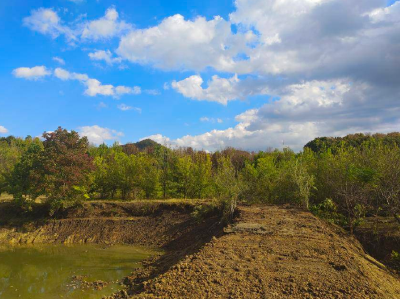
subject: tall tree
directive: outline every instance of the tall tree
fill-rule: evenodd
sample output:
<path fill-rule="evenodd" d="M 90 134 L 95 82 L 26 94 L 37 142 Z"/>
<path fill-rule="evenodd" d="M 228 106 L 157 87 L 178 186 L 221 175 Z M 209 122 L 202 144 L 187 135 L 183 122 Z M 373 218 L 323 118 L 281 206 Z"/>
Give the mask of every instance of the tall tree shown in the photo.
<path fill-rule="evenodd" d="M 43 143 L 44 149 L 42 152 L 41 159 L 42 168 L 38 169 L 39 175 L 43 175 L 42 183 L 46 195 L 50 202 L 56 205 L 62 205 L 64 202 L 78 199 L 87 189 L 89 181 L 89 174 L 94 168 L 92 159 L 88 154 L 89 143 L 86 137 L 81 138 L 77 132 L 73 131 L 68 131 L 59 127 L 55 132 L 46 132 L 42 135 L 44 139 Z"/>

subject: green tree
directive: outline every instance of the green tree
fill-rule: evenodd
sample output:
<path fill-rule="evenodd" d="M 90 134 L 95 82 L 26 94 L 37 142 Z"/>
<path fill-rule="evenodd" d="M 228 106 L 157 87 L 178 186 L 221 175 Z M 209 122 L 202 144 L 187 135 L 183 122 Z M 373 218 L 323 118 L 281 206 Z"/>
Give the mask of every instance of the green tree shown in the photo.
<path fill-rule="evenodd" d="M 210 155 L 204 152 L 198 152 L 194 154 L 193 175 L 193 183 L 194 191 L 193 189 L 194 194 L 193 195 L 198 198 L 203 198 L 204 195 L 208 193 L 211 187 L 212 169 L 212 164 Z"/>
<path fill-rule="evenodd" d="M 194 165 L 191 156 L 187 155 L 182 155 L 184 156 L 178 157 L 176 165 L 176 182 L 178 191 L 182 196 L 184 199 L 188 198 L 188 197 L 193 190 L 194 186 L 194 180 L 193 171 Z"/>
<path fill-rule="evenodd" d="M 88 149 L 89 145 L 86 137 L 81 138 L 77 132 L 73 131 L 68 131 L 59 127 L 56 131 L 43 134 L 44 141 L 43 142 L 44 149 L 41 153 L 40 161 L 41 167 L 35 170 L 35 175 L 42 176 L 40 183 L 40 189 L 43 189 L 49 201 L 55 208 L 62 207 L 65 203 L 84 198 L 88 189 L 89 179 L 89 173 L 94 169 L 92 158 L 88 154 Z"/>
<path fill-rule="evenodd" d="M 225 209 L 225 214 L 228 218 L 232 218 L 235 210 L 237 206 L 238 199 L 242 191 L 243 186 L 240 181 L 236 175 L 236 170 L 229 157 L 222 156 L 218 158 L 216 172 L 214 176 L 215 184 L 216 189 L 218 197 L 224 205 Z"/>
<path fill-rule="evenodd" d="M 303 155 L 298 158 L 294 161 L 292 171 L 293 179 L 298 189 L 298 194 L 301 201 L 303 205 L 306 209 L 309 209 L 309 203 L 311 191 L 315 186 L 315 180 L 314 175 L 310 174 L 309 173 L 307 168 L 308 164 L 305 155 Z"/>

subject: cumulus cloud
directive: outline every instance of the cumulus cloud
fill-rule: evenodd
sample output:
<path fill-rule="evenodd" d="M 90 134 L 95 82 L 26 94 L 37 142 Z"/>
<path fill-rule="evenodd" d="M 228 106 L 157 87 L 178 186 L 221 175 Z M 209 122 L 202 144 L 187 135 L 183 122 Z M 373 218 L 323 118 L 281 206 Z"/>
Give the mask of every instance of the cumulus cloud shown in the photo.
<path fill-rule="evenodd" d="M 23 19 L 23 24 L 27 27 L 34 31 L 47 35 L 51 36 L 52 38 L 56 38 L 61 35 L 66 35 L 67 40 L 71 41 L 76 40 L 75 33 L 67 26 L 63 24 L 60 18 L 57 13 L 53 9 L 39 8 L 39 9 L 31 11 L 31 15 Z"/>
<path fill-rule="evenodd" d="M 357 2 L 334 0 L 306 0 L 302 1 L 292 0 L 235 0 L 236 10 L 230 14 L 230 20 L 225 20 L 218 16 L 211 20 L 200 17 L 193 20 L 185 20 L 183 16 L 177 15 L 166 18 L 159 25 L 144 29 L 135 29 L 121 39 L 117 53 L 123 58 L 139 64 L 148 64 L 161 69 L 182 69 L 200 71 L 210 66 L 217 71 L 242 74 L 272 75 L 283 76 L 290 79 L 323 80 L 328 78 L 351 77 L 371 82 L 377 80 L 398 84 L 400 79 L 400 69 L 396 67 L 399 63 L 398 49 L 400 45 L 397 36 L 400 29 L 400 3 L 396 2 L 388 8 L 384 0 L 361 1 Z"/>
<path fill-rule="evenodd" d="M 97 23 L 86 22 L 81 26 L 82 30 L 78 37 L 87 28 L 85 40 L 98 40 L 122 34 L 116 54 L 124 60 L 165 70 L 189 70 L 198 73 L 183 80 L 166 84 L 164 89 L 172 88 L 184 96 L 194 100 L 216 102 L 224 105 L 235 99 L 245 99 L 254 95 L 265 95 L 267 102 L 261 108 L 249 110 L 235 117 L 238 123 L 235 127 L 224 130 L 215 130 L 196 136 L 186 136 L 173 140 L 159 134 L 152 137 L 178 145 L 183 145 L 213 150 L 230 145 L 250 149 L 264 149 L 270 146 L 280 147 L 284 144 L 299 149 L 308 140 L 320 135 L 342 135 L 357 131 L 381 131 L 400 130 L 399 110 L 400 84 L 400 38 L 400 1 L 388 6 L 385 0 L 356 1 L 326 0 L 235 0 L 235 9 L 226 20 L 218 16 L 212 19 L 201 17 L 189 20 L 180 15 L 169 16 L 155 26 L 141 29 L 131 27 L 127 33 L 112 24 L 102 31 L 101 23 L 119 24 L 118 13 L 111 8 Z M 64 23 L 50 11 L 38 11 L 23 23 L 34 30 L 55 37 L 66 32 Z M 91 86 L 103 93 L 118 94 L 114 86 L 93 81 Z M 199 71 L 214 71 L 218 74 L 205 83 Z M 115 59 L 109 52 L 104 51 L 102 61 Z"/>
<path fill-rule="evenodd" d="M 116 87 L 110 84 L 103 85 L 100 81 L 96 79 L 90 78 L 85 74 L 70 72 L 64 69 L 60 68 L 56 68 L 54 72 L 54 76 L 59 79 L 64 81 L 69 80 L 78 80 L 87 87 L 84 94 L 92 97 L 97 95 L 110 96 L 117 98 L 123 95 L 130 94 L 137 95 L 141 93 L 141 88 L 137 86 L 131 87 L 123 86 L 121 85 Z"/>
<path fill-rule="evenodd" d="M 65 65 L 65 62 L 62 58 L 58 57 L 53 57 L 52 60 L 57 62 L 58 63 L 62 65 Z"/>
<path fill-rule="evenodd" d="M 27 67 L 22 67 L 14 69 L 12 73 L 16 78 L 22 78 L 30 80 L 37 80 L 43 77 L 47 76 L 51 74 L 51 71 L 49 70 L 44 66 L 36 66 L 31 68 Z"/>
<path fill-rule="evenodd" d="M 54 71 L 54 76 L 59 79 L 64 81 L 69 80 L 73 80 L 86 81 L 90 78 L 85 74 L 75 73 L 74 72 L 72 73 L 64 69 L 60 68 L 56 68 Z"/>
<path fill-rule="evenodd" d="M 123 21 L 119 21 L 119 15 L 117 11 L 114 7 L 109 7 L 105 13 L 104 17 L 96 20 L 90 21 L 84 24 L 84 28 L 81 35 L 82 39 L 89 39 L 93 40 L 106 39 L 113 37 L 118 36 L 125 32 L 131 28 L 131 26 Z"/>
<path fill-rule="evenodd" d="M 113 55 L 109 50 L 105 51 L 103 50 L 99 50 L 92 53 L 89 53 L 88 55 L 91 60 L 100 61 L 104 61 L 109 65 L 111 65 L 115 63 L 119 63 L 121 62 L 121 58 L 117 57 L 113 57 Z"/>
<path fill-rule="evenodd" d="M 104 85 L 98 80 L 96 79 L 88 79 L 84 84 L 86 85 L 87 89 L 85 90 L 85 94 L 89 96 L 98 96 L 96 95 L 113 96 L 114 98 L 118 98 L 123 95 L 130 94 L 136 94 L 134 95 L 140 94 L 140 87 L 135 86 L 135 87 L 118 86 L 114 87 L 114 86 L 110 84 Z"/>
<path fill-rule="evenodd" d="M 215 130 L 196 136 L 188 135 L 174 140 L 168 139 L 171 144 L 216 150 L 230 145 L 249 149 L 264 149 L 270 146 L 277 147 L 290 146 L 298 151 L 308 140 L 318 136 L 340 136 L 354 132 L 400 131 L 399 105 L 400 89 L 400 62 L 398 52 L 400 41 L 397 37 L 400 30 L 400 1 L 386 7 L 386 1 L 375 0 L 357 2 L 333 0 L 306 0 L 302 1 L 290 0 L 236 0 L 236 9 L 230 16 L 230 23 L 238 26 L 238 30 L 253 30 L 258 39 L 241 52 L 229 53 L 227 61 L 235 55 L 240 56 L 227 65 L 216 64 L 213 58 L 203 60 L 203 65 L 219 71 L 242 74 L 241 79 L 234 77 L 226 79 L 215 77 L 204 88 L 201 76 L 195 75 L 178 82 L 173 82 L 172 87 L 184 96 L 192 99 L 213 101 L 225 104 L 231 100 L 258 94 L 272 95 L 272 100 L 260 108 L 247 111 L 235 117 L 238 123 L 235 127 L 224 130 Z M 158 134 L 153 136 L 159 140 L 168 138 Z M 248 78 L 242 79 L 243 74 L 249 74 Z M 184 55 L 182 59 L 193 59 Z M 184 61 L 186 67 L 192 63 Z M 166 66 L 152 63 L 157 67 Z M 140 61 L 140 57 L 135 57 L 136 61 Z M 216 48 L 216 54 L 221 50 Z"/>
<path fill-rule="evenodd" d="M 54 38 L 64 35 L 69 43 L 74 44 L 79 41 L 91 41 L 106 40 L 113 37 L 120 36 L 131 29 L 132 26 L 123 21 L 119 20 L 119 15 L 117 11 L 114 7 L 110 7 L 106 11 L 104 16 L 98 19 L 87 21 L 83 21 L 78 19 L 70 24 L 65 24 L 56 11 L 50 8 L 40 8 L 36 10 L 32 10 L 30 16 L 23 18 L 23 24 L 32 30 L 51 37 Z M 73 0 L 73 2 L 81 2 L 83 1 Z"/>
<path fill-rule="evenodd" d="M 171 85 L 175 90 L 184 96 L 195 100 L 216 102 L 221 104 L 226 105 L 229 101 L 239 99 L 243 100 L 252 95 L 268 94 L 268 89 L 263 82 L 257 80 L 249 79 L 244 81 L 239 79 L 236 75 L 230 78 L 221 78 L 215 74 L 208 83 L 208 87 L 203 89 L 202 85 L 204 81 L 199 75 L 193 75 L 179 82 L 173 81 Z"/>
<path fill-rule="evenodd" d="M 97 145 L 108 142 L 109 141 L 117 141 L 121 137 L 125 135 L 121 132 L 107 128 L 104 128 L 97 125 L 92 125 L 94 126 L 86 126 L 80 127 L 78 131 L 81 136 L 86 136 L 90 142 Z"/>
<path fill-rule="evenodd" d="M 345 79 L 340 80 L 318 81 L 304 82 L 281 87 L 273 91 L 279 99 L 268 103 L 258 109 L 252 109 L 236 116 L 237 126 L 223 130 L 214 130 L 198 135 L 188 135 L 175 139 L 170 139 L 159 134 L 148 137 L 157 141 L 163 140 L 174 146 L 190 146 L 197 149 L 219 150 L 228 146 L 232 146 L 249 150 L 264 150 L 270 147 L 282 148 L 288 146 L 295 150 L 300 150 L 304 144 L 318 136 L 341 136 L 356 132 L 387 132 L 400 130 L 400 108 L 396 102 L 400 95 L 400 90 L 390 91 L 360 82 L 352 82 Z M 376 101 L 377 97 L 385 100 Z M 210 118 L 203 118 L 207 122 Z"/>
<path fill-rule="evenodd" d="M 121 39 L 117 53 L 122 57 L 136 63 L 145 64 L 150 64 L 163 69 L 194 69 L 199 70 L 203 69 L 207 66 L 212 66 L 218 69 L 229 69 L 234 65 L 234 61 L 233 57 L 239 52 L 246 49 L 246 43 L 254 39 L 254 35 L 251 32 L 234 34 L 231 31 L 231 24 L 220 17 L 216 17 L 208 21 L 203 17 L 199 17 L 193 20 L 185 20 L 182 15 L 178 14 L 165 19 L 157 26 L 145 29 L 135 29 Z"/>
<path fill-rule="evenodd" d="M 114 87 L 113 85 L 105 85 L 101 84 L 101 82 L 96 79 L 88 79 L 85 83 L 87 89 L 85 90 L 85 94 L 89 96 L 95 96 L 99 94 L 102 95 L 108 96 L 112 96 L 115 94 Z"/>
<path fill-rule="evenodd" d="M 4 134 L 8 133 L 8 131 L 4 126 L 0 126 L 0 134 Z"/>

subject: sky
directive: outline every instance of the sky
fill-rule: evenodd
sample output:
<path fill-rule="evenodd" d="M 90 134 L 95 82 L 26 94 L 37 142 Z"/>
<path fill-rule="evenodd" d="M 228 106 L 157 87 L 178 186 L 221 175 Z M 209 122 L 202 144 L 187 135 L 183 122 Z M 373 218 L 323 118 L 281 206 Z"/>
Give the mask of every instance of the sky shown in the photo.
<path fill-rule="evenodd" d="M 400 131 L 400 2 L 391 0 L 360 0 L 354 1 L 332 0 L 198 0 L 194 1 L 138 0 L 134 1 L 102 0 L 16 0 L 0 1 L 0 136 L 39 136 L 60 126 L 69 130 L 75 130 L 95 144 L 129 143 L 148 138 L 172 146 L 185 146 L 212 151 L 231 146 L 246 150 L 289 147 L 299 151 L 305 143 L 318 136 L 341 136 L 358 132 L 370 133 Z"/>

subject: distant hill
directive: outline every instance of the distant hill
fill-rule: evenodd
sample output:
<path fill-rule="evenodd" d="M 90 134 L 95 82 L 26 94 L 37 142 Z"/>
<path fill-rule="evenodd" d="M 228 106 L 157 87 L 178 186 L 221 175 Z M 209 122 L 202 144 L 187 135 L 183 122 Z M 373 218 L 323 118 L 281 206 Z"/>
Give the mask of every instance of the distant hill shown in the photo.
<path fill-rule="evenodd" d="M 162 146 L 162 145 L 150 139 L 145 139 L 135 143 L 133 144 L 141 151 L 142 151 L 148 148 L 153 147 L 153 148 L 155 147 Z"/>
<path fill-rule="evenodd" d="M 400 132 L 391 132 L 393 133 L 383 134 L 379 133 L 375 134 L 362 134 L 364 133 L 351 134 L 344 137 L 319 137 L 307 143 L 303 148 L 308 148 L 315 152 L 320 152 L 329 149 L 333 150 L 341 146 L 350 147 L 358 147 L 365 143 L 372 142 L 381 142 L 384 144 L 388 144 L 400 146 Z"/>

